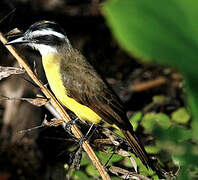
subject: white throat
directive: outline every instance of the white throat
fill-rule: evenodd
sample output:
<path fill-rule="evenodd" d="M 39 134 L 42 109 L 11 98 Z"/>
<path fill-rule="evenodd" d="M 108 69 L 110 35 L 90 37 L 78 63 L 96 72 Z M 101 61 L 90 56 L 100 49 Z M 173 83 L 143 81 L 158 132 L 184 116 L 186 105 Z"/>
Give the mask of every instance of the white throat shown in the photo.
<path fill-rule="evenodd" d="M 35 45 L 31 45 L 31 47 L 39 51 L 42 56 L 45 56 L 50 53 L 57 53 L 57 49 L 54 47 L 48 45 L 40 44 L 33 44 Z"/>

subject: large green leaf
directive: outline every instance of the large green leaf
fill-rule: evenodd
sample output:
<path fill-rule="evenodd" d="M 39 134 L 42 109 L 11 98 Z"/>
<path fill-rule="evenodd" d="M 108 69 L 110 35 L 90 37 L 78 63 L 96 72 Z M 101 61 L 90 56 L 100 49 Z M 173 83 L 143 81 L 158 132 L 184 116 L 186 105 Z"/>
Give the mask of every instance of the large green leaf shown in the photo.
<path fill-rule="evenodd" d="M 194 0 L 149 0 L 113 0 L 107 2 L 103 7 L 103 11 L 107 21 L 115 36 L 123 48 L 127 50 L 131 54 L 145 61 L 145 60 L 159 63 L 165 65 L 172 65 L 182 72 L 186 81 L 189 94 L 188 96 L 194 118 L 198 119 L 198 103 L 197 99 L 198 95 L 198 88 L 197 84 L 198 80 L 198 12 L 198 1 Z M 193 126 L 197 132 L 198 128 L 198 123 Z M 194 138 L 197 138 L 196 133 L 195 134 Z"/>
<path fill-rule="evenodd" d="M 198 15 L 198 1 L 194 0 L 154 0 L 115 0 L 113 1 L 109 1 L 103 9 L 105 15 L 108 23 L 112 29 L 115 36 L 122 46 L 131 54 L 143 60 L 151 60 L 163 64 L 170 64 L 189 73 L 193 73 L 197 74 L 197 67 L 193 65 L 198 64 L 197 58 L 198 42 L 198 27 L 197 23 Z"/>
<path fill-rule="evenodd" d="M 163 65 L 171 65 L 183 73 L 186 83 L 188 99 L 192 116 L 192 130 L 188 131 L 183 128 L 173 127 L 169 133 L 166 129 L 158 128 L 155 133 L 161 141 L 169 140 L 169 141 L 182 143 L 182 141 L 192 138 L 196 142 L 198 138 L 198 85 L 197 87 L 198 81 L 198 0 L 111 0 L 104 4 L 103 9 L 102 9 L 108 24 L 118 42 L 127 52 L 143 61 L 150 62 L 156 62 Z M 183 143 L 184 151 L 183 155 L 177 161 L 184 161 L 184 163 L 179 163 L 182 165 L 180 178 L 188 171 L 184 172 L 189 166 L 190 161 L 185 157 L 193 157 L 197 163 L 198 158 L 193 152 L 188 150 L 190 146 L 188 143 Z"/>

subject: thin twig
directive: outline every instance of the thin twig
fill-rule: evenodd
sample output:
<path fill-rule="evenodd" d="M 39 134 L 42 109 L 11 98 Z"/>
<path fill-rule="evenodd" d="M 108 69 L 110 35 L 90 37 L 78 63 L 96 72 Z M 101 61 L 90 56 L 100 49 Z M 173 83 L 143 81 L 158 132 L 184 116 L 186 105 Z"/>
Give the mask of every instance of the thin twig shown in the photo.
<path fill-rule="evenodd" d="M 10 52 L 13 55 L 26 71 L 27 73 L 31 78 L 34 82 L 34 83 L 38 85 L 46 97 L 54 107 L 59 113 L 66 122 L 68 122 L 70 121 L 70 117 L 69 116 L 65 111 L 64 109 L 52 94 L 40 81 L 36 76 L 28 65 L 22 57 L 18 55 L 18 54 L 14 48 L 10 45 L 6 46 L 6 47 Z M 103 180 L 110 180 L 110 178 L 108 174 L 105 170 L 101 163 L 95 154 L 93 150 L 89 144 L 88 141 L 84 141 L 82 145 L 85 151 L 88 155 L 92 162 L 99 172 Z M 78 138 L 84 137 L 83 136 L 80 130 L 74 125 L 72 125 L 71 129 L 73 134 Z M 7 43 L 7 39 L 5 38 L 1 32 L 0 33 L 0 39 L 3 44 Z"/>
<path fill-rule="evenodd" d="M 130 87 L 133 91 L 138 92 L 144 91 L 149 89 L 157 87 L 163 84 L 167 83 L 167 79 L 164 77 L 161 76 L 153 80 L 145 81 L 147 82 L 142 82 L 138 84 L 134 85 L 131 87 Z"/>
<path fill-rule="evenodd" d="M 6 15 L 0 20 L 0 24 L 1 23 L 11 15 L 11 14 L 15 12 L 16 8 L 13 9 Z"/>

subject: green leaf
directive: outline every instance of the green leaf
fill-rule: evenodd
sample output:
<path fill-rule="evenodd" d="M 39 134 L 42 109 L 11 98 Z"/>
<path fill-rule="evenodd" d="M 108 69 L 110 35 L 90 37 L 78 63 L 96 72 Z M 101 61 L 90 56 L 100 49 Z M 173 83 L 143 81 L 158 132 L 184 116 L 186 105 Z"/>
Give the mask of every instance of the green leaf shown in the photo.
<path fill-rule="evenodd" d="M 173 118 L 171 119 L 178 123 L 184 124 L 188 122 L 190 120 L 190 116 L 187 111 L 186 108 L 179 108 L 179 109 L 173 112 L 171 116 Z"/>
<path fill-rule="evenodd" d="M 136 112 L 130 119 L 130 121 L 133 126 L 134 131 L 137 129 L 138 125 L 138 124 L 140 121 L 142 117 L 142 113 L 139 111 L 140 112 Z"/>
<path fill-rule="evenodd" d="M 73 171 L 72 176 L 72 178 L 73 176 L 75 180 L 89 179 L 91 180 L 91 178 L 87 176 L 84 172 L 77 170 L 75 171 Z"/>
<path fill-rule="evenodd" d="M 162 95 L 157 95 L 152 98 L 154 103 L 162 103 L 166 101 L 166 97 Z"/>
<path fill-rule="evenodd" d="M 100 175 L 97 169 L 91 164 L 90 165 L 86 167 L 86 171 L 88 175 L 95 177 L 96 176 L 100 176 Z M 83 179 L 83 178 L 82 177 L 82 179 Z"/>
<path fill-rule="evenodd" d="M 192 137 L 192 135 L 191 130 L 189 130 L 183 127 L 174 125 L 175 126 L 170 126 L 170 128 L 166 129 L 167 128 L 163 128 L 159 126 L 155 126 L 153 129 L 152 133 L 159 139 L 157 140 L 161 140 L 163 144 L 163 141 L 172 141 L 178 143 L 178 142 L 182 143 L 182 141 L 191 139 Z"/>
<path fill-rule="evenodd" d="M 147 153 L 151 154 L 155 154 L 159 153 L 161 149 L 158 148 L 160 147 L 154 146 L 145 146 L 145 149 Z"/>
<path fill-rule="evenodd" d="M 80 165 L 83 166 L 90 164 L 90 160 L 88 158 L 85 153 L 82 153 L 82 159 Z"/>
<path fill-rule="evenodd" d="M 114 129 L 114 133 L 115 133 L 123 138 L 124 138 L 124 136 L 119 129 Z"/>
<path fill-rule="evenodd" d="M 111 180 L 122 180 L 122 178 L 116 177 L 112 177 Z"/>
<path fill-rule="evenodd" d="M 97 155 L 102 162 L 104 165 L 110 157 L 111 155 L 111 153 L 108 154 L 100 151 L 96 153 L 98 154 Z M 124 158 L 122 156 L 115 154 L 114 154 L 111 159 L 109 163 L 107 164 L 110 165 L 114 165 L 112 164 L 120 161 Z"/>
<path fill-rule="evenodd" d="M 181 154 L 177 154 L 173 155 L 174 162 L 175 161 L 177 161 L 181 167 L 181 165 L 185 166 L 187 163 L 190 168 L 190 166 L 193 167 L 198 167 L 197 163 L 198 159 L 198 155 L 196 151 L 194 150 L 198 148 L 197 147 L 196 145 L 195 148 L 193 144 L 189 142 L 184 142 L 186 143 L 182 144 L 183 148 L 184 148 L 185 152 Z"/>
<path fill-rule="evenodd" d="M 198 15 L 198 10 L 194 7 L 198 7 L 198 1 L 192 0 L 165 0 L 167 1 L 159 0 L 154 0 L 150 1 L 146 0 L 114 0 L 107 2 L 103 9 L 106 19 L 116 38 L 119 42 L 121 46 L 134 56 L 135 56 L 144 60 L 151 60 L 156 61 L 161 64 L 169 65 L 173 65 L 176 67 L 184 69 L 191 74 L 197 71 L 197 68 L 191 64 L 197 64 L 198 30 L 194 29 L 197 23 Z M 190 61 L 192 63 L 186 63 Z"/>
<path fill-rule="evenodd" d="M 171 124 L 170 118 L 165 114 L 163 113 L 148 113 L 146 114 L 145 114 L 143 118 L 141 123 L 144 128 L 149 131 L 151 131 L 154 127 L 157 124 L 164 128 L 168 128 Z"/>

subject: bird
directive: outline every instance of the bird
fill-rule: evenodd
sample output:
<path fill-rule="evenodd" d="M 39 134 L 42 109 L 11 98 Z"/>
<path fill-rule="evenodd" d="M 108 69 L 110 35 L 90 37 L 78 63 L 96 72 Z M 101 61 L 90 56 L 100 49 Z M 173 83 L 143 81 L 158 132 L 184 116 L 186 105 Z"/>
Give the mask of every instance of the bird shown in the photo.
<path fill-rule="evenodd" d="M 155 169 L 143 145 L 136 135 L 130 122 L 127 117 L 125 108 L 123 103 L 110 86 L 88 61 L 77 49 L 73 48 L 64 30 L 60 26 L 59 24 L 53 21 L 42 20 L 31 25 L 25 32 L 5 44 L 8 45 L 12 45 L 16 44 L 28 46 L 40 52 L 45 73 L 50 87 L 55 96 L 60 103 L 71 111 L 81 120 L 97 124 L 103 121 L 112 126 L 120 130 L 125 137 L 133 152 L 142 162 L 147 168 Z"/>

